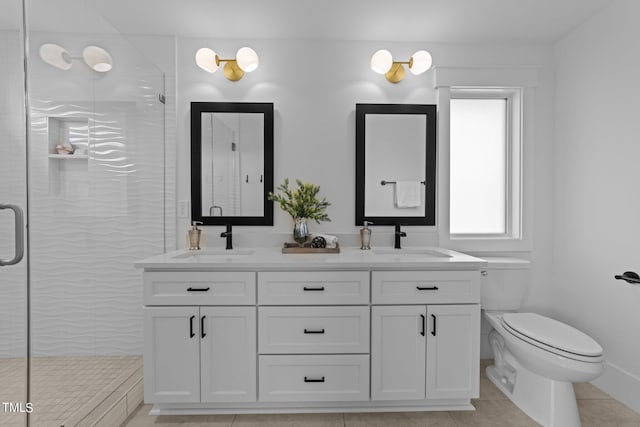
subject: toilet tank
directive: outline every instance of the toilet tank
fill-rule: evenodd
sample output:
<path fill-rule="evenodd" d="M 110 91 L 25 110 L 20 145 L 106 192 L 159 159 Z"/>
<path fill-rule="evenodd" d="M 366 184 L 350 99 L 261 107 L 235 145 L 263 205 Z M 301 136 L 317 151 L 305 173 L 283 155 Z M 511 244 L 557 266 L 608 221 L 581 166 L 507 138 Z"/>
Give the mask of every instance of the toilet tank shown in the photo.
<path fill-rule="evenodd" d="M 519 309 L 530 281 L 530 262 L 524 259 L 500 257 L 480 257 L 487 261 L 488 265 L 482 270 L 481 283 L 481 308 L 486 310 L 499 311 L 515 311 Z"/>

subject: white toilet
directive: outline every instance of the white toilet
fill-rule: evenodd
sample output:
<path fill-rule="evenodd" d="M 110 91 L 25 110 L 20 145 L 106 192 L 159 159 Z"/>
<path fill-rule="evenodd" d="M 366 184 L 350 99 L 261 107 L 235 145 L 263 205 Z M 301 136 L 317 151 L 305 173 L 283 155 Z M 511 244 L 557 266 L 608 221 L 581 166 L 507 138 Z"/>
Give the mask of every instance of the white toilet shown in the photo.
<path fill-rule="evenodd" d="M 489 333 L 489 342 L 494 355 L 494 365 L 488 367 L 486 373 L 490 380 L 522 410 L 537 422 L 546 427 L 580 427 L 580 420 L 572 383 L 591 381 L 603 373 L 603 349 L 595 340 L 578 330 L 561 322 L 533 313 L 515 313 L 520 307 L 528 283 L 529 261 L 512 258 L 490 258 L 485 258 L 489 265 L 482 271 L 481 294 L 481 303 L 484 314 L 492 329 Z"/>

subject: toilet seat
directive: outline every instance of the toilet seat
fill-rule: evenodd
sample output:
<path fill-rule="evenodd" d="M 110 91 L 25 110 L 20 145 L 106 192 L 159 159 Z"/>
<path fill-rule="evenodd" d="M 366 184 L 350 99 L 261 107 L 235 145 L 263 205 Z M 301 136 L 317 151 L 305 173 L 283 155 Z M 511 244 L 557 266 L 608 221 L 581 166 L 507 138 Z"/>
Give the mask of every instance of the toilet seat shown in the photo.
<path fill-rule="evenodd" d="M 563 357 L 579 361 L 598 363 L 603 360 L 603 348 L 594 340 L 582 332 L 561 322 L 533 313 L 505 313 L 502 317 L 502 324 L 509 333 L 537 347 Z"/>

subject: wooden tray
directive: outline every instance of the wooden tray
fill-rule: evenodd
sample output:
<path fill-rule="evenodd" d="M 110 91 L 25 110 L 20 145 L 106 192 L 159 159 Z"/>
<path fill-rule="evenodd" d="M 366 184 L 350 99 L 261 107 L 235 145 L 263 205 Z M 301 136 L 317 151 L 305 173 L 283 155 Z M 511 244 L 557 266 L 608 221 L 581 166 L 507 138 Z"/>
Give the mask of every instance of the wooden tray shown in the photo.
<path fill-rule="evenodd" d="M 340 247 L 337 243 L 335 248 L 314 248 L 308 243 L 301 247 L 296 243 L 290 243 L 286 242 L 282 249 L 282 253 L 293 254 L 336 254 L 340 253 Z"/>

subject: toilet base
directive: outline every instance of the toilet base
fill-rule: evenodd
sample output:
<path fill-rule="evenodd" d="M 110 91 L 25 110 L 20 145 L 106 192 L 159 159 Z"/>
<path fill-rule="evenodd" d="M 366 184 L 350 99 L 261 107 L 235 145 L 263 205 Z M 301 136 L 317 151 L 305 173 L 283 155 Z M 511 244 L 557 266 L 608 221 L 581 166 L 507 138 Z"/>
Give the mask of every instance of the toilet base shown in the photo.
<path fill-rule="evenodd" d="M 505 365 L 501 368 L 492 365 L 486 368 L 487 377 L 517 406 L 531 418 L 545 427 L 581 427 L 581 424 L 574 391 L 572 383 L 551 380 L 540 376 L 526 369 L 510 356 Z M 516 363 L 519 366 L 508 366 Z"/>

